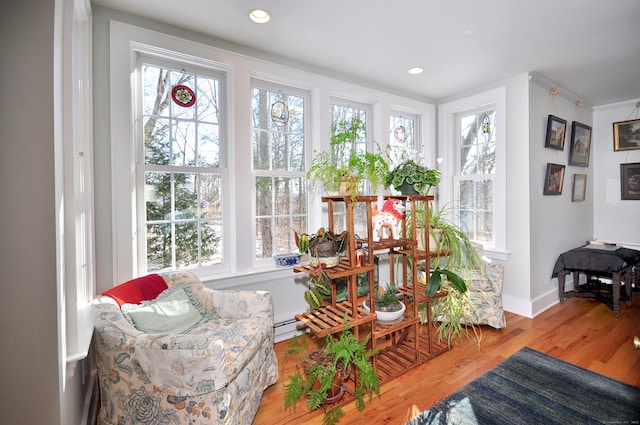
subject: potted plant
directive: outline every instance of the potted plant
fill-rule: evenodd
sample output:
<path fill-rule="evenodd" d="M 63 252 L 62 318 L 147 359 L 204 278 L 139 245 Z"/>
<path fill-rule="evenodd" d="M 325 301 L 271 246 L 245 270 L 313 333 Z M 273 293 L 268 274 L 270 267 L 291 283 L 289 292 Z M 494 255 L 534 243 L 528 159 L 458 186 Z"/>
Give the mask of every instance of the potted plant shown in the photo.
<path fill-rule="evenodd" d="M 322 306 L 326 298 L 331 295 L 331 283 L 325 271 L 326 265 L 324 264 L 317 264 L 313 269 L 312 273 L 309 274 L 311 284 L 310 288 L 305 291 L 304 296 L 305 300 L 312 310 L 317 309 Z"/>
<path fill-rule="evenodd" d="M 427 167 L 419 164 L 412 159 L 408 159 L 397 165 L 387 176 L 384 183 L 386 189 L 393 185 L 395 189 L 404 194 L 428 194 L 431 188 L 437 185 L 440 181 L 440 172 L 435 169 L 430 169 Z"/>
<path fill-rule="evenodd" d="M 305 354 L 302 360 L 302 369 L 297 365 L 294 375 L 289 376 L 289 383 L 285 385 L 284 409 L 295 409 L 297 402 L 307 396 L 307 406 L 312 412 L 325 404 L 337 402 L 344 393 L 343 382 L 355 375 L 354 382 L 355 387 L 353 392 L 357 409 L 361 412 L 365 407 L 365 397 L 368 393 L 370 402 L 375 392 L 379 394 L 380 388 L 379 377 L 372 365 L 371 358 L 375 353 L 368 349 L 368 337 L 359 342 L 355 335 L 348 328 L 347 317 L 340 338 L 335 338 L 330 335 L 325 338 L 325 344 L 324 348 Z M 332 425 L 337 423 L 344 413 L 340 406 L 332 406 L 325 410 L 323 424 Z M 295 344 L 290 346 L 288 350 L 294 352 L 299 351 Z"/>
<path fill-rule="evenodd" d="M 398 297 L 397 286 L 393 282 L 388 284 L 385 290 L 375 295 L 375 308 L 377 316 L 377 323 L 382 324 L 393 324 L 398 322 L 403 319 L 407 307 L 404 304 Z M 370 311 L 369 299 L 364 301 L 363 306 L 367 311 Z"/>
<path fill-rule="evenodd" d="M 429 280 L 427 287 L 427 294 L 443 290 L 445 295 L 434 300 L 432 313 L 437 325 L 436 334 L 439 341 L 446 340 L 449 348 L 454 340 L 465 338 L 470 339 L 472 332 L 479 347 L 482 337 L 481 329 L 475 325 L 474 314 L 474 307 L 470 299 L 467 289 L 466 280 L 470 279 L 471 273 L 468 269 L 460 271 L 463 276 L 446 269 L 436 269 Z"/>
<path fill-rule="evenodd" d="M 301 253 L 308 253 L 310 256 L 310 263 L 313 267 L 319 264 L 324 264 L 328 267 L 332 267 L 338 264 L 340 255 L 345 251 L 348 245 L 348 232 L 344 231 L 338 235 L 331 230 L 320 227 L 313 236 L 304 233 L 300 234 L 294 231 L 295 241 Z"/>
<path fill-rule="evenodd" d="M 360 152 L 357 148 L 355 141 L 362 139 L 366 136 L 366 127 L 364 121 L 358 118 L 353 118 L 349 120 L 340 120 L 333 125 L 330 146 L 330 152 L 325 151 L 315 152 L 310 168 L 307 173 L 307 177 L 312 183 L 312 188 L 320 181 L 329 194 L 341 193 L 350 196 L 354 201 L 363 189 L 362 184 L 363 180 L 368 179 L 375 190 L 377 186 L 384 183 L 389 170 L 388 164 L 380 152 L 379 145 L 376 152 Z"/>
<path fill-rule="evenodd" d="M 307 172 L 307 179 L 309 179 L 311 183 L 311 189 L 314 190 L 317 183 L 320 182 L 329 195 L 335 195 L 339 194 L 340 186 L 347 171 L 346 167 L 340 167 L 333 161 L 329 152 L 325 151 L 315 152 L 311 162 L 311 166 Z"/>

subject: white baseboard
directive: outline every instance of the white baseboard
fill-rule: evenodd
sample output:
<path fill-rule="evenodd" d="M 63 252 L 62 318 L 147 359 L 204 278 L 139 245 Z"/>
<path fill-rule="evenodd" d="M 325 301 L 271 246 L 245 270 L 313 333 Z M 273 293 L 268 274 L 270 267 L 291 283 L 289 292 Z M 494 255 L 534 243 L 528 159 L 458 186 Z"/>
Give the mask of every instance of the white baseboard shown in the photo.
<path fill-rule="evenodd" d="M 555 305 L 559 303 L 558 290 L 554 288 L 541 296 L 533 300 L 529 300 L 511 296 L 507 294 L 503 294 L 503 310 L 529 318 L 533 318 Z"/>

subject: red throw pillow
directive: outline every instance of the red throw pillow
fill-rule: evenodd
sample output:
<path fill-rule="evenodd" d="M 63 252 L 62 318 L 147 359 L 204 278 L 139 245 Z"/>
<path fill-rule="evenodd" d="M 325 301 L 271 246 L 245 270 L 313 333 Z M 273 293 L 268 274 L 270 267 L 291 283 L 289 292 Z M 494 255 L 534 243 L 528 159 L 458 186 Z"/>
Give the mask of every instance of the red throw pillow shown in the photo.
<path fill-rule="evenodd" d="M 140 277 L 123 283 L 103 292 L 102 295 L 108 296 L 112 298 L 121 306 L 126 303 L 138 304 L 145 300 L 155 299 L 160 293 L 168 288 L 166 282 L 162 276 L 158 274 L 151 274 L 149 275 Z"/>

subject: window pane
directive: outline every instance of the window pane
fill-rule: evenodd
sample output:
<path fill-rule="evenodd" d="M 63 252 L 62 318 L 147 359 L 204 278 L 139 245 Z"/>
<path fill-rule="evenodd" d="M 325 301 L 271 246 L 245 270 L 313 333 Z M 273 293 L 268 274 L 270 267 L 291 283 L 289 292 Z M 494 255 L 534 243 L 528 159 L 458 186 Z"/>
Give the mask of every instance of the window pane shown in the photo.
<path fill-rule="evenodd" d="M 179 166 L 196 165 L 195 161 L 196 153 L 196 144 L 195 123 L 188 121 L 172 121 L 172 133 L 171 160 L 171 164 Z"/>
<path fill-rule="evenodd" d="M 219 97 L 219 88 L 218 90 L 219 81 L 214 79 L 208 78 L 197 77 L 197 83 L 196 87 L 198 120 L 201 122 L 208 122 L 212 124 L 220 124 Z"/>
<path fill-rule="evenodd" d="M 290 187 L 291 193 L 291 214 L 305 215 L 306 217 L 308 199 L 307 196 L 307 189 L 306 178 L 298 177 L 300 178 L 292 178 Z"/>
<path fill-rule="evenodd" d="M 273 179 L 270 177 L 258 177 L 256 180 L 256 216 L 258 217 L 272 215 L 273 213 L 272 207 L 273 191 Z"/>
<path fill-rule="evenodd" d="M 147 271 L 158 271 L 171 268 L 172 262 L 172 251 L 171 242 L 173 238 L 172 224 L 166 223 L 164 224 L 150 224 L 146 226 L 147 254 Z"/>
<path fill-rule="evenodd" d="M 202 123 L 197 126 L 198 142 L 199 149 L 198 152 L 198 166 L 207 167 L 220 167 L 220 149 L 219 126 L 211 124 L 206 124 Z"/>
<path fill-rule="evenodd" d="M 157 221 L 165 219 L 165 215 L 171 211 L 172 200 L 171 193 L 171 173 L 164 173 L 148 172 L 145 176 L 145 188 L 144 192 L 146 209 L 146 221 Z"/>
<path fill-rule="evenodd" d="M 292 247 L 295 247 L 295 242 L 292 230 L 292 220 L 288 217 L 280 217 L 275 219 L 275 241 L 274 239 L 275 247 L 275 252 L 285 253 L 288 252 L 297 252 L 297 249 L 292 249 Z"/>
<path fill-rule="evenodd" d="M 258 218 L 256 221 L 256 258 L 269 258 L 274 254 L 273 247 L 272 218 Z"/>
<path fill-rule="evenodd" d="M 287 178 L 275 178 L 274 181 L 275 195 L 274 193 L 275 207 L 275 215 L 288 215 L 290 211 L 291 196 L 290 191 L 290 180 Z"/>
<path fill-rule="evenodd" d="M 288 146 L 288 140 L 283 133 L 275 132 L 271 134 L 273 139 L 272 146 L 272 153 L 273 163 L 271 168 L 274 170 L 288 170 L 288 153 L 289 155 Z"/>
<path fill-rule="evenodd" d="M 171 134 L 170 129 L 171 129 L 170 120 L 165 118 L 158 118 L 150 117 L 145 124 L 144 132 L 145 146 L 145 163 L 152 165 L 168 165 L 170 157 L 168 154 L 170 147 Z"/>

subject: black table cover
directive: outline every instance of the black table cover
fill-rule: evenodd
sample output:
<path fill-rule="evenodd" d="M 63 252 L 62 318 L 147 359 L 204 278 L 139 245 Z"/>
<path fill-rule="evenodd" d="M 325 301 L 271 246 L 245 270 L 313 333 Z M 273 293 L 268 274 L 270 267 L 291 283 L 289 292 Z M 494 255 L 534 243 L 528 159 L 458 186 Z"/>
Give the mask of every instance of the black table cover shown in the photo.
<path fill-rule="evenodd" d="M 599 249 L 592 246 L 588 249 L 586 245 L 585 246 L 573 249 L 562 254 L 558 258 L 554 267 L 552 277 L 557 277 L 559 272 L 575 270 L 612 273 L 619 272 L 627 266 L 640 262 L 640 251 L 632 249 L 621 247 L 615 250 L 603 249 Z"/>

